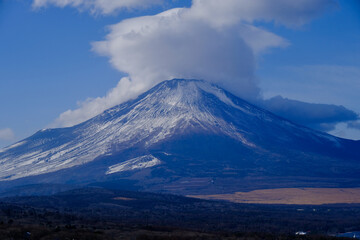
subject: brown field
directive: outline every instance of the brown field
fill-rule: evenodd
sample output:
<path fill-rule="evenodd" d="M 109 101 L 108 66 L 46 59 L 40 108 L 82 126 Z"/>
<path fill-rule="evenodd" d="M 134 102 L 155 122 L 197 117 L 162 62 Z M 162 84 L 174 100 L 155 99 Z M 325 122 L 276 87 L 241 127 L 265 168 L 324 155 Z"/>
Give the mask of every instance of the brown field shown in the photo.
<path fill-rule="evenodd" d="M 342 203 L 351 204 L 360 203 L 360 188 L 283 188 L 281 189 L 276 189 L 256 190 L 248 192 L 238 192 L 231 194 L 205 195 L 190 195 L 190 197 L 212 200 L 226 200 L 231 202 L 242 203 L 274 204 L 288 204 L 311 205 L 334 204 Z"/>
<path fill-rule="evenodd" d="M 131 201 L 136 200 L 134 198 L 120 197 L 116 197 L 112 199 L 116 200 Z"/>

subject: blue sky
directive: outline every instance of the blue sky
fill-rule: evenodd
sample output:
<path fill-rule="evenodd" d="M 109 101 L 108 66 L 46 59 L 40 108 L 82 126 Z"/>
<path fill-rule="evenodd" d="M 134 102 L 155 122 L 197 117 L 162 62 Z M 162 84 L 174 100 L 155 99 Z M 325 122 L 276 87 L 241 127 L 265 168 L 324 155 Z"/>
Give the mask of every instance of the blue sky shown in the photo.
<path fill-rule="evenodd" d="M 142 5 L 144 1 L 139 0 L 139 5 L 108 12 L 98 6 L 71 6 L 59 7 L 57 0 L 41 1 L 36 8 L 33 2 L 22 0 L 2 0 L 0 7 L 0 148 L 26 137 L 43 128 L 69 126 L 92 116 L 105 108 L 124 101 L 162 80 L 171 77 L 196 77 L 211 81 L 230 89 L 234 88 L 237 94 L 251 101 L 296 121 L 297 116 L 286 111 L 291 99 L 291 105 L 309 117 L 300 123 L 346 138 L 360 139 L 360 125 L 352 113 L 360 113 L 360 5 L 358 0 L 339 0 L 336 6 L 323 6 L 333 1 L 316 0 L 317 4 L 303 4 L 311 9 L 303 12 L 290 8 L 298 18 L 290 17 L 277 9 L 266 6 L 249 14 L 245 6 L 237 5 L 236 12 L 227 14 L 228 8 L 224 8 L 223 12 L 216 12 L 200 0 L 195 4 L 190 1 L 160 1 L 154 5 Z M 151 34 L 139 32 L 140 37 L 134 39 L 135 46 L 132 50 L 123 39 L 125 28 L 137 32 L 144 24 L 154 30 Z M 183 65 L 184 59 L 172 57 L 178 53 L 173 49 L 178 43 L 196 57 L 193 64 Z M 202 65 L 206 72 L 194 68 L 210 50 L 209 56 L 220 56 L 218 60 L 212 59 Z M 221 75 L 207 67 L 215 65 L 225 67 L 235 62 L 234 67 Z M 245 16 L 238 20 L 227 19 L 220 14 Z M 153 15 L 168 11 L 161 21 Z M 163 62 L 155 53 L 161 53 L 164 58 L 176 60 Z M 221 52 L 212 51 L 214 43 L 219 44 Z M 159 66 L 165 66 L 169 71 L 158 73 Z M 171 9 L 187 7 L 185 11 L 175 12 Z M 268 99 L 280 95 L 275 104 Z M 241 38 L 231 35 L 238 30 Z M 233 48 L 239 49 L 240 55 L 234 54 Z M 130 83 L 125 78 L 119 82 L 124 76 L 132 79 Z M 165 20 L 165 27 L 158 24 Z M 147 71 L 142 70 L 151 62 Z M 247 83 L 242 78 L 251 78 Z M 144 19 L 140 16 L 150 16 Z M 297 102 L 309 103 L 304 105 Z"/>

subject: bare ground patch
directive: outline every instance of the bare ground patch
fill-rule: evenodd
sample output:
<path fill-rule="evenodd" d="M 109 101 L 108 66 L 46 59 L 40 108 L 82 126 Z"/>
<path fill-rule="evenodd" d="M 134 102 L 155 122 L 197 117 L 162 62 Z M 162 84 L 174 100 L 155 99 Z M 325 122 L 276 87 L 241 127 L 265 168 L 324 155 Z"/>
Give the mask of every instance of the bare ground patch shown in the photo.
<path fill-rule="evenodd" d="M 279 189 L 272 189 L 256 190 L 248 192 L 236 192 L 232 194 L 199 195 L 191 195 L 190 197 L 212 200 L 226 200 L 231 202 L 242 203 L 274 204 L 288 204 L 311 205 L 334 204 L 342 203 L 351 204 L 360 203 L 360 188 L 281 188 Z"/>

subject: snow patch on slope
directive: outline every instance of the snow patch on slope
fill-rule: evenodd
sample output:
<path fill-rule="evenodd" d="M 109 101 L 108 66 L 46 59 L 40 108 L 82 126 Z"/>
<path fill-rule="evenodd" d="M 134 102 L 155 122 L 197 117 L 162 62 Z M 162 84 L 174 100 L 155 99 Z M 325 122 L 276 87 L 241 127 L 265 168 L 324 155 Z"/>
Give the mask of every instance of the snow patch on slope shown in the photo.
<path fill-rule="evenodd" d="M 141 169 L 148 168 L 161 164 L 160 160 L 151 155 L 147 155 L 135 158 L 134 158 L 121 163 L 110 166 L 107 171 L 106 174 L 110 174 L 127 171 L 136 170 Z"/>
<path fill-rule="evenodd" d="M 0 153 L 4 152 L 9 150 L 20 146 L 26 143 L 26 141 L 22 141 L 17 143 L 16 143 L 8 147 L 6 147 L 0 150 Z"/>
<path fill-rule="evenodd" d="M 212 85 L 210 85 L 204 82 L 199 82 L 198 85 L 202 90 L 211 94 L 215 96 L 221 101 L 228 105 L 229 105 L 250 115 L 255 115 L 254 113 L 248 110 L 243 107 L 241 107 L 233 102 L 225 93 L 224 90 L 221 89 Z"/>

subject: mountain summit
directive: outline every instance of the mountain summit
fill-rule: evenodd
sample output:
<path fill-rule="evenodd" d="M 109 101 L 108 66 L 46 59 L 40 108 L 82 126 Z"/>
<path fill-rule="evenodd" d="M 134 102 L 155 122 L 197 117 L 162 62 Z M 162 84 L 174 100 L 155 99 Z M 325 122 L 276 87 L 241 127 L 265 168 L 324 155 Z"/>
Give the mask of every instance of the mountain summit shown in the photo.
<path fill-rule="evenodd" d="M 153 191 L 164 191 L 184 194 L 195 193 L 217 193 L 269 187 L 354 186 L 359 184 L 360 156 L 360 142 L 342 139 L 298 125 L 255 106 L 212 84 L 197 80 L 174 79 L 169 81 L 164 81 L 135 99 L 114 107 L 83 123 L 69 128 L 51 129 L 42 130 L 30 137 L 6 148 L 0 150 L 0 188 L 23 185 L 27 183 L 80 184 L 107 185 Z"/>

